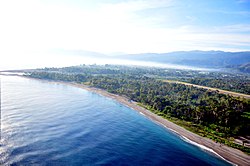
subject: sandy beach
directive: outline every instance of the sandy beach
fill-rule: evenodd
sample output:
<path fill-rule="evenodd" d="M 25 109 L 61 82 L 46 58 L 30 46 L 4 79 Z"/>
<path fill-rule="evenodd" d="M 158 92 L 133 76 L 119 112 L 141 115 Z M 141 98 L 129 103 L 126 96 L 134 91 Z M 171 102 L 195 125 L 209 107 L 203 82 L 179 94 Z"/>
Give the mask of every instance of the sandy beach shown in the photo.
<path fill-rule="evenodd" d="M 24 76 L 19 76 L 21 77 L 29 79 L 33 79 L 41 81 L 45 81 L 51 83 L 56 83 L 63 84 L 76 87 L 81 88 L 94 93 L 110 98 L 134 110 L 139 112 L 142 115 L 163 126 L 174 133 L 178 134 L 182 139 L 201 148 L 205 151 L 212 153 L 234 165 L 246 166 L 250 166 L 250 156 L 246 154 L 241 151 L 227 146 L 219 143 L 214 142 L 214 141 L 204 137 L 202 137 L 185 129 L 184 128 L 173 123 L 159 116 L 140 106 L 135 102 L 132 101 L 125 97 L 110 93 L 104 90 L 77 83 L 62 82 L 58 81 L 52 81 L 39 79 L 31 78 Z"/>

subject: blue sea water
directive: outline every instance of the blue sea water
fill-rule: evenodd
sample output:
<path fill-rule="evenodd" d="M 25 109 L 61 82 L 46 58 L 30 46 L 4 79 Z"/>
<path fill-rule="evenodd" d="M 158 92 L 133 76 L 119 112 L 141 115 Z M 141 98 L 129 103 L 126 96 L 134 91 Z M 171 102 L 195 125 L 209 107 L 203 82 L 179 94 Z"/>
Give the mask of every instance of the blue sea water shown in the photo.
<path fill-rule="evenodd" d="M 66 85 L 11 76 L 1 76 L 1 132 L 0 165 L 188 165 L 192 166 L 199 165 L 230 165 L 229 163 L 213 155 L 208 153 L 197 147 L 184 141 L 177 135 L 148 119 L 137 112 L 113 100 L 82 89 Z"/>

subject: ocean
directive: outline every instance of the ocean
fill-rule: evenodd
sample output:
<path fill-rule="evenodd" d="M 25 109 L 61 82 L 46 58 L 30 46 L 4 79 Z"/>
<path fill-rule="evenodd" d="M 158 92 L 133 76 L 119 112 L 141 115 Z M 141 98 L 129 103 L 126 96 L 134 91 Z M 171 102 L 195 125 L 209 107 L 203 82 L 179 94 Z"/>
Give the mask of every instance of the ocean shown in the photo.
<path fill-rule="evenodd" d="M 77 165 L 168 165 L 202 166 L 211 165 L 230 165 L 229 163 L 203 149 L 187 142 L 176 134 L 135 111 L 113 100 L 83 89 L 67 85 L 56 83 L 36 80 L 13 76 L 1 76 L 1 135 L 0 158 L 0 165 Z"/>

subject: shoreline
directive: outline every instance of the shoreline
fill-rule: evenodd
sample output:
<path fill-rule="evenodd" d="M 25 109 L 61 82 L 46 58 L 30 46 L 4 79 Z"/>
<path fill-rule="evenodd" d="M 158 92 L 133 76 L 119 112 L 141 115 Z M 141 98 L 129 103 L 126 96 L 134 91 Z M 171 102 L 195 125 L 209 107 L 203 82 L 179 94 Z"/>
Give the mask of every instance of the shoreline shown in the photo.
<path fill-rule="evenodd" d="M 110 93 L 104 90 L 98 88 L 92 87 L 82 84 L 70 82 L 57 81 L 51 80 L 46 80 L 27 77 L 18 75 L 20 77 L 42 81 L 45 81 L 51 83 L 55 83 L 67 85 L 83 89 L 114 100 L 136 111 L 143 116 L 144 116 L 156 123 L 164 127 L 168 130 L 176 134 L 183 140 L 208 152 L 213 154 L 219 158 L 220 158 L 224 160 L 233 165 L 241 165 L 245 166 L 249 165 L 250 157 L 250 156 L 241 151 L 240 150 L 229 147 L 223 144 L 217 143 L 210 139 L 205 137 L 202 137 L 192 132 L 165 119 L 140 106 L 135 102 L 125 97 Z"/>
<path fill-rule="evenodd" d="M 173 123 L 159 116 L 140 106 L 135 102 L 125 97 L 110 93 L 104 90 L 98 88 L 92 87 L 86 85 L 75 83 L 59 82 L 55 82 L 80 88 L 100 95 L 106 97 L 110 98 L 136 111 L 143 116 L 144 116 L 156 123 L 164 127 L 170 131 L 180 136 L 181 139 L 202 149 L 211 153 L 233 165 L 249 165 L 250 157 L 250 156 L 241 151 L 240 150 L 229 147 L 223 144 L 217 143 L 210 139 L 205 137 L 202 137 L 196 134 L 189 131 L 184 128 Z"/>

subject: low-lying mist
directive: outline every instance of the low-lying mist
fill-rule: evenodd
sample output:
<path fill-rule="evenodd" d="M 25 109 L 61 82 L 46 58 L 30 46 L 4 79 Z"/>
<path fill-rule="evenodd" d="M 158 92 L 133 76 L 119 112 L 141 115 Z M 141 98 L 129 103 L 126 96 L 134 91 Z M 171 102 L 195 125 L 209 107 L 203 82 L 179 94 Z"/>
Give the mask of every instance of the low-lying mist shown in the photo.
<path fill-rule="evenodd" d="M 58 67 L 73 66 L 83 64 L 92 64 L 103 65 L 107 64 L 120 65 L 134 65 L 141 66 L 156 67 L 167 68 L 178 69 L 199 70 L 214 70 L 216 69 L 201 68 L 189 66 L 180 65 L 164 63 L 152 62 L 137 60 L 129 60 L 121 59 L 113 57 L 97 57 L 85 56 L 71 55 L 73 56 L 67 55 L 49 54 L 45 54 L 43 55 L 24 55 L 19 57 L 21 58 L 17 59 L 13 59 L 10 57 L 6 58 L 4 61 L 0 62 L 0 70 L 6 70 L 27 69 L 41 68 L 48 67 Z"/>

